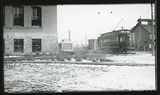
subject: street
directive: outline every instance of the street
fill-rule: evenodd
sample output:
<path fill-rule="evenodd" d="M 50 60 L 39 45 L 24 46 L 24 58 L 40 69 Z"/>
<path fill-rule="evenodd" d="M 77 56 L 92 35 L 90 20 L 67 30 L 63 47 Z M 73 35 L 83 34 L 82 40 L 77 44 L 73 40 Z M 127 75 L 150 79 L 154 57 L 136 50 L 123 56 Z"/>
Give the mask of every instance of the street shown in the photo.
<path fill-rule="evenodd" d="M 17 92 L 44 91 L 60 91 L 58 92 L 65 91 L 96 91 L 96 90 L 100 91 L 121 90 L 154 90 L 155 88 L 155 67 L 153 66 L 139 66 L 141 67 L 135 66 L 118 66 L 96 65 L 88 65 L 66 64 L 26 64 L 28 63 L 19 64 L 17 63 L 15 67 L 5 67 L 4 77 L 5 79 L 5 91 L 8 92 L 14 92 L 19 91 Z"/>

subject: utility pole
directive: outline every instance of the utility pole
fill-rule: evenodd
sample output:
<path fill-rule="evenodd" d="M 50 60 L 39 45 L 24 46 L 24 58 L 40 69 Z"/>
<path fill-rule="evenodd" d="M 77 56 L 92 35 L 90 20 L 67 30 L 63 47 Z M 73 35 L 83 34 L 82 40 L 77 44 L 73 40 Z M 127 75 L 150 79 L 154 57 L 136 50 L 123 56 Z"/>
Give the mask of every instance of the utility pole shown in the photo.
<path fill-rule="evenodd" d="M 122 17 L 120 20 L 113 29 L 112 31 L 116 29 L 121 23 L 124 19 Z"/>
<path fill-rule="evenodd" d="M 68 40 L 71 41 L 71 33 L 70 32 L 72 31 L 68 30 Z"/>
<path fill-rule="evenodd" d="M 154 18 L 152 17 L 154 17 L 153 13 L 154 15 L 153 9 L 154 11 L 153 0 L 151 0 L 151 15 L 152 27 L 152 55 L 155 55 L 155 35 L 154 31 L 155 33 L 154 28 Z"/>
<path fill-rule="evenodd" d="M 87 33 L 85 31 L 85 44 L 87 47 Z"/>

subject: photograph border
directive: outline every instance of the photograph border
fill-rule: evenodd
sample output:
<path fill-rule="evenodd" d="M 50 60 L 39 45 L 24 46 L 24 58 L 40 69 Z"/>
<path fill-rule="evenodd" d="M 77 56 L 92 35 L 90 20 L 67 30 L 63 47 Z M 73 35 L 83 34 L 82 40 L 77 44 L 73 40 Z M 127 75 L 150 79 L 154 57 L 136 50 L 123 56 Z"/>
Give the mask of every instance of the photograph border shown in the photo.
<path fill-rule="evenodd" d="M 100 94 L 107 95 L 105 94 L 112 95 L 154 95 L 158 94 L 160 90 L 159 85 L 160 85 L 159 78 L 160 65 L 156 63 L 159 63 L 158 56 L 159 43 L 159 34 L 158 30 L 160 30 L 159 27 L 160 23 L 159 18 L 160 16 L 158 15 L 160 11 L 159 8 L 160 5 L 158 0 L 2 0 L 0 2 L 0 14 L 1 12 L 0 21 L 0 32 L 1 30 L 0 39 L 1 46 L 0 51 L 0 72 L 1 70 L 0 77 L 0 95 L 21 95 L 25 94 L 29 95 L 38 94 L 36 95 L 50 94 L 54 95 L 55 94 L 87 94 L 89 95 L 98 94 L 102 95 Z M 19 93 L 8 93 L 4 92 L 4 69 L 3 64 L 4 58 L 3 60 L 4 54 L 4 43 L 3 34 L 4 16 L 4 6 L 9 5 L 46 5 L 69 4 L 78 4 L 76 5 L 85 4 L 150 4 L 151 2 L 152 1 L 155 3 L 155 11 L 156 29 L 156 39 L 155 41 L 156 45 L 155 62 L 156 86 L 156 90 L 137 91 L 99 91 L 101 92 L 93 91 L 87 91 L 83 92 L 79 91 L 67 92 L 68 91 L 60 93 L 56 92 L 41 92 Z"/>

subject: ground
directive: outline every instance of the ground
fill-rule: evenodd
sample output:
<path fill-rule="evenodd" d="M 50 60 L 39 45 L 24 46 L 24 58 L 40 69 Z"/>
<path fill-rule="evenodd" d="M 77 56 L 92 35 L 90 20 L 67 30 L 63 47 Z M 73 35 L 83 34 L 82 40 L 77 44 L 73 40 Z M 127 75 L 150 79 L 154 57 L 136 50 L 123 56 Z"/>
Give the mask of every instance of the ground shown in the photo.
<path fill-rule="evenodd" d="M 149 65 L 138 65 L 130 66 L 124 65 L 120 66 L 114 65 L 98 65 L 100 64 L 95 65 L 91 65 L 87 64 L 88 65 L 78 64 L 65 64 L 57 63 L 55 64 L 54 62 L 50 63 L 44 62 L 46 63 L 26 63 L 28 62 L 19 63 L 5 64 L 4 67 L 4 75 L 5 91 L 8 92 L 20 92 L 41 91 L 59 91 L 57 92 L 66 91 L 97 91 L 124 90 L 155 90 L 155 57 L 148 53 L 136 53 L 138 54 L 122 55 L 115 55 L 105 56 L 109 59 L 114 59 L 114 64 L 125 64 L 123 63 L 132 64 L 151 64 Z"/>

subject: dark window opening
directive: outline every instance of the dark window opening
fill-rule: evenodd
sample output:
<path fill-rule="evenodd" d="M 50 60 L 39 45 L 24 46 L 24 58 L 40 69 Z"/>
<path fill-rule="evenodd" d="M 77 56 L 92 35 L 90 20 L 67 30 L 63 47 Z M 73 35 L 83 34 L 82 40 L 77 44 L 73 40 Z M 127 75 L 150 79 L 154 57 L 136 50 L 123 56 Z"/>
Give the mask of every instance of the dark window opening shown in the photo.
<path fill-rule="evenodd" d="M 32 7 L 33 11 L 32 15 L 33 13 L 32 18 L 32 26 L 41 26 L 41 8 L 39 7 Z"/>
<path fill-rule="evenodd" d="M 41 52 L 41 39 L 32 39 L 32 52 Z"/>
<path fill-rule="evenodd" d="M 24 50 L 24 40 L 22 39 L 14 39 L 14 52 L 23 52 Z"/>
<path fill-rule="evenodd" d="M 14 25 L 24 26 L 24 8 L 22 7 L 14 7 Z"/>

